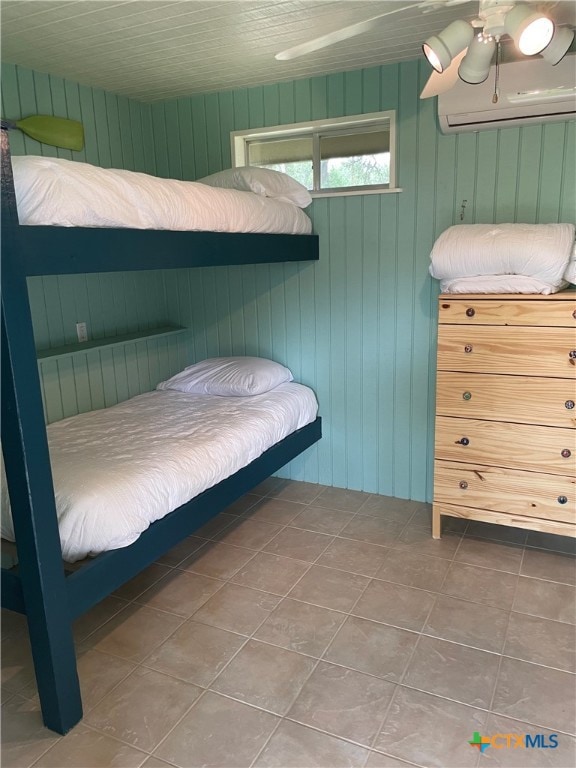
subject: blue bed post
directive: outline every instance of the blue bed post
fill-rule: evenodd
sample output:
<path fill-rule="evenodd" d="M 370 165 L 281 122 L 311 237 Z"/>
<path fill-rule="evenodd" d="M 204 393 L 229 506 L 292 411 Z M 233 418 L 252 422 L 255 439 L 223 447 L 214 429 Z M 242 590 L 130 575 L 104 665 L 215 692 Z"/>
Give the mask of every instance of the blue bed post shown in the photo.
<path fill-rule="evenodd" d="M 6 125 L 2 124 L 2 230 L 1 405 L 1 433 L 7 481 L 11 502 L 19 563 L 19 575 L 27 618 L 44 724 L 56 732 L 65 733 L 82 718 L 82 708 L 66 583 L 63 567 L 46 433 L 26 280 L 18 255 L 18 222 Z"/>

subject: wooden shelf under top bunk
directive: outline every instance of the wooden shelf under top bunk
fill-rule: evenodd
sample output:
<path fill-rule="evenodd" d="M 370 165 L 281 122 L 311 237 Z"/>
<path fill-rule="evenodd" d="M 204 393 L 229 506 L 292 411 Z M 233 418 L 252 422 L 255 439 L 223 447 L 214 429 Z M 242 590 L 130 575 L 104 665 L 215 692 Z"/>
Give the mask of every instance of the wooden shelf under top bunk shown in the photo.
<path fill-rule="evenodd" d="M 28 276 L 142 270 L 186 268 L 319 260 L 319 235 L 182 231 L 117 228 L 95 228 L 17 225 L 16 229 L 17 245 L 24 272 Z"/>

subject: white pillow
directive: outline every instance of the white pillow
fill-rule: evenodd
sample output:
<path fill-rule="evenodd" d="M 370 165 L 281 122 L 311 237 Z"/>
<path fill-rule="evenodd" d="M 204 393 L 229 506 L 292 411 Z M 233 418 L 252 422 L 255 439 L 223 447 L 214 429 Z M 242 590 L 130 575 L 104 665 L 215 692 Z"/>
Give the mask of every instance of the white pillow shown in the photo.
<path fill-rule="evenodd" d="M 278 363 L 265 358 L 251 357 L 222 357 L 208 359 L 188 367 L 168 380 L 158 384 L 157 390 L 171 389 L 187 393 L 226 396 L 250 396 L 264 393 L 283 383 L 294 380 L 291 371 Z"/>
<path fill-rule="evenodd" d="M 216 187 L 252 192 L 259 195 L 291 203 L 301 208 L 305 208 L 312 203 L 312 198 L 308 190 L 301 184 L 286 174 L 273 170 L 251 166 L 247 166 L 225 170 L 197 180 L 197 182 Z"/>
<path fill-rule="evenodd" d="M 564 280 L 572 284 L 576 285 L 576 241 L 574 243 L 569 261 L 563 276 Z"/>

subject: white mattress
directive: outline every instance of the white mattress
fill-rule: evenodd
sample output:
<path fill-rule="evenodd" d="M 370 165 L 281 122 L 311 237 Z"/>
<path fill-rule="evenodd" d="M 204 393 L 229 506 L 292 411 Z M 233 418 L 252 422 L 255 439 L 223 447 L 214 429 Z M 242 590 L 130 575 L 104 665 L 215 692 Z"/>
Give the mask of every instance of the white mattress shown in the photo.
<path fill-rule="evenodd" d="M 48 225 L 70 227 L 113 227 L 141 229 L 303 234 L 311 233 L 311 221 L 303 211 L 293 204 L 243 191 L 215 188 L 205 184 L 160 178 L 131 171 L 101 168 L 84 163 L 48 157 L 23 156 L 12 158 L 16 196 L 20 223 L 24 225 Z"/>
<path fill-rule="evenodd" d="M 187 394 L 173 391 L 157 391 L 141 395 L 110 408 L 79 415 L 48 425 L 48 435 L 63 556 L 69 562 L 131 544 L 150 524 L 248 464 L 281 439 L 315 419 L 318 405 L 311 389 L 292 382 L 281 385 L 262 395 L 243 397 L 220 397 Z M 14 541 L 14 533 L 4 482 L 2 488 L 2 537 Z"/>

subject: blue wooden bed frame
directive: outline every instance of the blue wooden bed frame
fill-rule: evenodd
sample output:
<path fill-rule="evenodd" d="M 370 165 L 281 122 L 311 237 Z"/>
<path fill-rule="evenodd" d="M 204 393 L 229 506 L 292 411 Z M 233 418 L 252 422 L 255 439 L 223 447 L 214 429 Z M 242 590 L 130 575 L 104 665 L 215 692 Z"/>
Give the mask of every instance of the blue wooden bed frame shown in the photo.
<path fill-rule="evenodd" d="M 1 198 L 2 204 L 1 437 L 18 554 L 18 568 L 2 569 L 2 606 L 26 615 L 43 718 L 45 726 L 63 735 L 83 717 L 72 629 L 73 621 L 223 509 L 321 438 L 320 418 L 277 443 L 249 465 L 151 525 L 131 546 L 103 553 L 72 573 L 64 571 L 26 279 L 30 275 L 40 275 L 158 269 L 319 259 L 317 235 L 247 234 L 19 226 L 13 180 L 7 126 L 2 122 L 2 157 Z"/>

